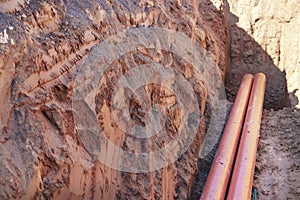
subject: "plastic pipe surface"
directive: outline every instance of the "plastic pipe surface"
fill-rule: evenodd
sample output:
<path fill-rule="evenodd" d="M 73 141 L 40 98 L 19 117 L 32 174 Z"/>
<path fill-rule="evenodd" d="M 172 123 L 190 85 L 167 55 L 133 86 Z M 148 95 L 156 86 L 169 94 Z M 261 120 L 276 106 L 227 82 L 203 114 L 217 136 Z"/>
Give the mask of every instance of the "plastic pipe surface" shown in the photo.
<path fill-rule="evenodd" d="M 226 125 L 220 142 L 218 148 L 217 152 L 210 170 L 209 175 L 202 193 L 201 200 L 221 200 L 225 198 L 225 196 L 233 164 L 237 149 L 237 147 L 244 119 L 253 81 L 253 75 L 249 74 L 245 74 L 243 78 L 238 92 Z"/>
<path fill-rule="evenodd" d="M 255 76 L 252 88 L 248 107 L 242 133 L 237 156 L 235 163 L 231 181 L 227 197 L 228 200 L 249 200 L 251 197 L 252 186 L 253 182 L 254 170 L 256 159 L 256 154 L 258 143 L 260 128 L 262 113 L 266 80 L 265 74 L 259 73 Z"/>

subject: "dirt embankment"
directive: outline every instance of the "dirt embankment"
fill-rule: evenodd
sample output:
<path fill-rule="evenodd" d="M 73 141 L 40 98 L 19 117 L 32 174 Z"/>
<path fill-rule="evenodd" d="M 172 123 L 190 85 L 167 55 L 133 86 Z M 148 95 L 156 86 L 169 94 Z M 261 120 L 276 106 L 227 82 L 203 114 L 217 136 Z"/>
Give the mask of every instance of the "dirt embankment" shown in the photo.
<path fill-rule="evenodd" d="M 272 1 L 245 1 L 230 0 L 232 11 L 229 21 L 226 1 L 219 0 L 189 1 L 153 1 L 149 0 L 137 1 L 108 1 L 104 0 L 82 1 L 39 1 L 5 0 L 0 2 L 0 118 L 1 131 L 0 142 L 0 195 L 1 199 L 24 198 L 61 198 L 82 199 L 87 198 L 120 199 L 158 198 L 167 199 L 171 198 L 184 199 L 189 197 L 197 170 L 199 170 L 197 192 L 191 196 L 198 198 L 214 154 L 217 144 L 197 163 L 199 152 L 208 123 L 211 106 L 207 86 L 189 64 L 190 60 L 184 60 L 181 55 L 142 46 L 110 63 L 96 87 L 91 88 L 96 90 L 83 98 L 87 102 L 77 102 L 76 109 L 72 101 L 76 74 L 84 62 L 89 59 L 92 63 L 100 57 L 97 45 L 118 33 L 145 27 L 170 29 L 185 34 L 203 48 L 203 57 L 210 57 L 216 73 L 220 77 L 224 78 L 227 70 L 226 85 L 229 99 L 233 100 L 243 73 L 265 72 L 268 79 L 265 104 L 265 108 L 279 111 L 264 110 L 264 114 L 255 183 L 261 199 L 284 199 L 288 197 L 295 200 L 299 195 L 298 183 L 299 170 L 298 161 L 299 155 L 297 135 L 299 131 L 299 111 L 291 109 L 279 110 L 291 104 L 296 106 L 299 102 L 299 47 L 298 32 L 293 28 L 299 24 L 298 6 L 293 6 L 292 1 L 285 1 L 282 5 Z M 106 144 L 97 143 L 97 135 L 81 134 L 95 129 L 85 130 L 74 121 L 74 110 L 91 105 L 95 118 L 87 118 L 82 112 L 77 112 L 79 121 L 87 124 L 98 123 L 105 135 L 116 145 L 132 153 L 158 149 L 176 134 L 182 119 L 177 117 L 182 110 L 178 107 L 179 100 L 174 93 L 176 89 L 184 93 L 186 88 L 173 86 L 180 75 L 191 84 L 201 112 L 196 115 L 185 115 L 183 119 L 189 122 L 188 129 L 193 128 L 193 123 L 200 117 L 199 131 L 185 154 L 169 166 L 155 172 L 143 173 L 128 173 L 112 169 L 95 159 L 90 147 L 96 144 L 96 150 L 101 150 Z M 146 101 L 142 102 L 128 90 L 113 91 L 121 76 L 131 73 L 134 68 L 148 65 L 150 60 L 166 66 L 180 73 L 170 72 L 168 81 L 158 77 L 159 73 L 149 72 L 156 82 L 137 89 L 137 93 L 144 95 Z M 151 118 L 155 117 L 156 106 L 151 116 L 146 114 L 151 106 L 161 104 L 160 111 L 164 111 L 168 119 L 163 122 L 167 132 L 166 137 L 156 137 L 154 142 L 145 140 L 138 141 L 115 126 L 126 127 L 145 127 Z M 128 115 L 132 121 L 131 125 L 126 121 L 111 122 L 121 113 L 112 103 L 122 108 L 128 106 Z M 231 28 L 231 41 L 230 50 L 231 66 L 227 71 L 228 45 L 228 22 Z M 82 75 L 78 83 L 85 83 L 94 78 L 95 74 L 91 73 Z M 225 121 L 216 122 L 214 130 L 222 130 Z M 112 95 L 131 99 L 123 102 L 113 100 Z M 216 77 L 208 74 L 206 81 L 213 83 Z M 138 41 L 149 39 L 149 35 L 141 34 Z M 103 148 L 108 152 L 118 157 L 114 149 Z M 131 82 L 137 83 L 145 81 L 148 77 L 143 77 Z M 180 100 L 188 104 L 190 95 Z M 125 163 L 136 168 L 129 158 Z M 196 109 L 194 105 L 186 105 L 187 109 Z M 113 42 L 123 41 L 121 37 Z M 164 87 L 156 85 L 164 82 Z M 97 65 L 84 65 L 91 68 Z M 91 49 L 95 54 L 89 56 Z M 106 159 L 108 154 L 100 155 Z M 170 40 L 164 40 L 168 43 L 175 42 Z M 268 9 L 270 3 L 274 9 Z"/>
<path fill-rule="evenodd" d="M 243 73 L 252 73 L 263 72 L 267 75 L 266 98 L 264 107 L 268 109 L 281 109 L 289 105 L 296 106 L 300 104 L 300 78 L 300 47 L 300 28 L 300 6 L 296 1 L 266 0 L 250 0 L 246 2 L 242 0 L 228 0 L 231 15 L 230 19 L 231 45 L 230 51 L 231 63 L 228 70 L 226 84 L 231 87 L 228 89 L 230 99 L 232 100 L 231 95 L 234 97 Z"/>
<path fill-rule="evenodd" d="M 220 0 L 212 1 L 178 1 L 168 0 L 116 1 L 102 0 L 64 1 L 60 0 L 34 1 L 11 0 L 0 2 L 0 89 L 1 93 L 0 106 L 1 139 L 0 144 L 0 199 L 34 198 L 59 199 L 151 199 L 188 198 L 197 168 L 197 160 L 205 132 L 206 106 L 209 106 L 209 83 L 221 82 L 225 75 L 227 60 L 228 31 L 224 14 L 227 8 Z M 153 172 L 137 173 L 124 172 L 113 169 L 100 162 L 101 159 L 111 163 L 118 160 L 118 151 L 114 148 L 110 149 L 104 144 L 95 140 L 101 135 L 105 135 L 116 146 L 132 154 L 133 160 L 125 160 L 126 167 L 137 167 L 134 161 L 135 155 L 162 147 L 170 139 L 178 137 L 187 138 L 187 130 L 196 129 L 196 134 L 186 152 L 167 167 Z M 187 52 L 192 45 L 186 46 L 186 40 L 179 46 L 177 40 L 171 37 L 159 42 L 160 35 L 150 35 L 142 31 L 131 40 L 140 42 L 157 38 L 155 45 L 149 46 L 144 43 L 109 63 L 105 63 L 116 54 L 115 48 L 100 52 L 105 53 L 107 59 L 94 65 L 101 55 L 97 50 L 99 44 L 119 33 L 124 33 L 109 44 L 121 44 L 124 35 L 129 30 L 135 31 L 140 28 L 164 28 L 184 34 L 200 47 L 202 54 L 196 57 L 204 73 L 207 69 L 208 56 L 215 75 L 207 74 L 204 81 L 189 62 L 182 55 L 158 49 L 167 44 L 170 50 L 176 46 L 178 52 Z M 92 92 L 83 96 L 85 102 L 72 102 L 76 90 L 75 78 L 86 60 L 92 61 L 84 67 L 96 68 L 95 73 L 83 74 L 77 81 L 77 86 L 98 78 L 94 75 L 104 69 L 103 75 Z M 163 112 L 165 118 L 161 118 L 162 126 L 166 131 L 165 137 L 137 138 L 127 133 L 126 128 L 137 127 L 143 129 L 154 117 L 160 117 L 159 112 Z M 131 83 L 140 83 L 151 77 L 156 83 L 145 84 L 136 89 L 136 95 L 127 89 L 113 90 L 123 75 L 122 81 L 131 80 Z M 150 63 L 158 63 L 164 66 L 162 70 L 150 71 L 146 76 L 126 78 L 132 72 Z M 131 121 L 114 120 L 122 113 L 123 106 L 129 111 L 124 113 Z M 192 85 L 190 87 L 176 86 L 179 77 L 185 79 L 184 83 Z M 189 104 L 191 96 L 184 93 L 191 90 L 198 104 Z M 99 125 L 100 132 L 95 131 L 94 126 L 80 126 L 82 123 Z M 175 153 L 186 146 L 175 142 Z M 91 149 L 106 153 L 101 155 L 98 160 Z M 90 110 L 91 119 L 79 108 Z M 183 99 L 177 98 L 175 90 L 183 93 Z M 160 76 L 162 72 L 168 72 L 168 79 Z M 74 120 L 74 112 L 79 116 L 77 124 Z M 194 109 L 202 112 L 184 112 L 184 108 L 190 111 Z M 137 94 L 145 96 L 144 102 L 139 99 Z M 130 43 L 120 50 L 130 49 Z M 180 127 L 183 121 L 187 122 L 187 126 Z M 183 130 L 183 135 L 178 135 L 179 130 Z M 149 107 L 154 109 L 149 115 Z M 154 163 L 148 161 L 149 168 Z M 90 92 L 91 87 L 87 87 L 86 91 Z M 119 97 L 127 99 L 122 102 Z M 91 50 L 96 54 L 90 55 Z"/>

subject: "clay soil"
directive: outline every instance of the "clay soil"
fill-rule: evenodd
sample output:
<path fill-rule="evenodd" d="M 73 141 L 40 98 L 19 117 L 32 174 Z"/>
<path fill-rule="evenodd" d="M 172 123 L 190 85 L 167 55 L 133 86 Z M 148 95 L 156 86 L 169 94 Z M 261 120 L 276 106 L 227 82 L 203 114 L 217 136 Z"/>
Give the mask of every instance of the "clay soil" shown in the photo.
<path fill-rule="evenodd" d="M 69 78 L 74 76 L 77 66 L 88 51 L 104 37 L 104 32 L 112 33 L 118 31 L 116 27 L 128 26 L 127 28 L 135 26 L 140 23 L 154 23 L 146 17 L 144 21 L 134 21 L 135 17 L 122 20 L 114 16 L 132 16 L 115 9 L 116 15 L 99 22 L 98 18 L 103 15 L 95 5 L 95 17 L 86 9 L 88 3 L 84 4 L 79 8 L 75 1 L 60 1 L 61 5 L 52 1 L 42 1 L 35 6 L 35 1 L 31 1 L 26 9 L 16 8 L 16 21 L 7 14 L 2 14 L 3 27 L 11 23 L 15 27 L 9 37 L 15 36 L 14 43 L 18 45 L 18 49 L 27 49 L 29 52 L 16 54 L 10 60 L 21 57 L 23 61 L 3 67 L 6 82 L 13 83 L 12 90 L 9 86 L 5 87 L 6 99 L 15 99 L 16 105 L 2 109 L 0 105 L 0 115 L 2 110 L 11 119 L 4 122 L 12 126 L 5 126 L 5 134 L 1 135 L 0 142 L 8 152 L 15 150 L 15 154 L 25 159 L 26 167 L 19 167 L 19 162 L 14 166 L 13 159 L 18 160 L 8 154 L 3 156 L 9 170 L 0 172 L 9 178 L 8 174 L 13 174 L 16 181 L 12 179 L 8 180 L 1 177 L 7 185 L 14 183 L 15 185 L 8 187 L 6 195 L 24 195 L 20 191 L 25 190 L 24 183 L 31 182 L 35 189 L 38 184 L 43 192 L 37 191 L 36 195 L 42 195 L 46 198 L 51 195 L 55 197 L 54 191 L 64 190 L 59 194 L 68 194 L 80 187 L 94 193 L 93 187 L 104 188 L 104 183 L 117 197 L 118 192 L 123 195 L 123 199 L 132 199 L 132 194 L 147 197 L 150 193 L 152 198 L 162 196 L 159 192 L 163 186 L 150 181 L 162 182 L 164 174 L 168 174 L 166 183 L 173 178 L 175 173 L 179 174 L 175 181 L 167 187 L 167 197 L 176 195 L 177 199 L 184 199 L 188 194 L 192 178 L 196 171 L 198 144 L 193 144 L 194 151 L 188 152 L 191 157 L 185 157 L 175 165 L 170 167 L 169 175 L 167 169 L 160 174 L 138 175 L 104 171 L 105 167 L 97 164 L 91 169 L 91 162 L 74 130 L 71 114 L 70 101 L 69 96 L 72 90 Z M 288 96 L 286 89 L 286 75 L 277 68 L 270 57 L 248 33 L 231 22 L 231 67 L 227 72 L 226 88 L 228 93 L 227 99 L 231 101 L 226 105 L 230 108 L 239 84 L 239 80 L 245 72 L 254 73 L 262 71 L 268 75 L 270 81 L 267 88 L 260 135 L 254 179 L 254 186 L 257 190 L 259 199 L 263 200 L 274 199 L 300 199 L 300 109 L 289 107 Z M 200 29 L 194 34 L 206 35 L 210 30 L 210 26 L 215 27 L 217 35 L 216 41 L 206 38 L 202 41 L 212 55 L 216 54 L 216 60 L 221 60 L 220 65 L 225 65 L 225 54 L 218 55 L 215 44 L 225 43 L 226 38 L 219 38 L 227 33 L 225 28 L 221 30 L 220 26 L 216 26 L 217 22 L 223 24 L 223 16 L 214 9 L 214 15 L 205 12 L 198 24 L 206 24 L 208 31 Z M 191 199 L 199 199 L 217 148 L 217 143 L 210 153 L 204 158 L 198 159 L 199 171 L 192 190 Z M 33 94 L 31 89 L 21 88 L 22 95 L 18 94 L 19 87 L 16 87 L 25 81 L 39 92 L 43 91 L 51 95 L 30 99 Z M 52 71 L 47 66 L 52 66 L 54 72 L 64 72 L 55 79 L 50 79 L 53 74 L 48 74 L 44 80 L 36 81 L 36 76 L 42 71 Z M 165 16 L 158 18 L 158 24 L 162 27 L 169 27 L 168 16 L 154 14 L 159 11 L 153 9 L 153 16 Z M 85 22 L 89 18 L 97 26 L 106 27 L 109 32 L 95 29 Z M 34 175 L 32 164 L 34 160 L 42 170 L 38 176 Z M 28 26 L 31 31 L 22 36 L 21 22 Z M 28 44 L 18 42 L 17 37 L 30 37 Z M 262 58 L 254 62 L 252 53 L 244 50 L 255 48 L 255 57 Z M 189 23 L 183 22 L 178 29 L 192 31 L 184 26 Z M 135 6 L 130 4 L 128 13 L 134 13 Z M 48 82 L 47 87 L 39 87 L 39 82 Z M 216 123 L 221 132 L 224 127 L 224 123 Z M 150 183 L 156 185 L 157 189 L 148 190 Z M 78 14 L 78 20 L 71 18 L 73 12 Z M 38 11 L 43 11 L 38 15 L 30 14 Z M 114 179 L 121 181 L 116 187 Z M 41 57 L 46 53 L 53 57 Z M 79 180 L 83 180 L 79 186 L 75 183 Z M 83 195 L 85 191 L 81 190 L 77 195 Z M 37 17 L 45 15 L 51 11 L 54 12 L 44 17 Z M 225 44 L 223 46 L 220 52 L 225 52 Z M 131 57 L 142 58 L 140 54 Z M 178 9 L 177 13 L 187 11 Z M 170 18 L 175 18 L 170 11 Z M 13 70 L 9 66 L 17 66 Z M 240 69 L 242 59 L 244 64 Z M 26 93 L 28 100 L 24 101 Z M 202 134 L 197 140 L 201 141 Z M 34 109 L 27 109 L 33 105 Z M 243 53 L 249 54 L 247 58 Z M 64 54 L 70 54 L 69 58 Z M 33 63 L 37 59 L 39 63 Z M 256 66 L 264 66 L 262 69 Z M 45 133 L 40 135 L 34 133 Z"/>

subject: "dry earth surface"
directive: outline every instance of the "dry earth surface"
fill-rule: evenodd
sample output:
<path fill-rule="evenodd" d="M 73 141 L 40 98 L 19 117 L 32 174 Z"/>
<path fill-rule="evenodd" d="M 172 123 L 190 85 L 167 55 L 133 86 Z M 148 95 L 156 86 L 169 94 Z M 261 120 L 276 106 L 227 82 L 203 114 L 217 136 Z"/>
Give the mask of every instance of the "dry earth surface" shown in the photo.
<path fill-rule="evenodd" d="M 283 200 L 288 199 L 292 200 L 300 198 L 300 122 L 300 110 L 295 108 L 286 108 L 276 111 L 264 110 L 261 131 L 257 156 L 254 185 L 258 190 L 258 199 L 264 200 L 273 199 Z"/>
<path fill-rule="evenodd" d="M 208 140 L 217 141 L 224 126 L 223 119 L 209 125 L 212 109 L 224 116 L 222 106 L 230 108 L 231 103 L 224 101 L 220 107 L 212 107 L 207 85 L 216 81 L 216 77 L 210 75 L 205 83 L 185 60 L 171 52 L 162 51 L 155 49 L 140 48 L 116 59 L 102 76 L 96 92 L 86 98 L 87 102 L 92 99 L 98 104 L 94 106 L 97 122 L 115 144 L 131 152 L 147 151 L 159 148 L 169 139 L 173 137 L 180 124 L 178 101 L 171 92 L 175 90 L 174 84 L 178 77 L 173 73 L 169 74 L 171 78 L 166 82 L 167 88 L 152 84 L 138 90 L 146 97 L 149 105 L 161 104 L 169 117 L 164 126 L 168 129 L 166 137 L 154 138 L 155 142 L 145 140 L 141 142 L 125 134 L 112 123 L 115 111 L 110 103 L 112 91 L 118 79 L 135 67 L 154 61 L 176 70 L 191 83 L 199 104 L 200 115 L 187 115 L 189 123 L 193 124 L 196 118 L 200 118 L 199 131 L 186 153 L 172 164 L 158 171 L 138 174 L 123 172 L 109 168 L 94 158 L 90 150 L 90 144 L 95 144 L 97 136 L 82 135 L 73 118 L 72 98 L 76 74 L 85 60 L 92 63 L 99 58 L 96 45 L 115 34 L 140 27 L 164 28 L 173 30 L 187 35 L 203 48 L 203 55 L 211 57 L 217 75 L 225 79 L 228 98 L 232 102 L 243 74 L 248 73 L 264 72 L 268 78 L 266 94 L 255 176 L 255 186 L 258 190 L 258 199 L 300 199 L 299 169 L 300 155 L 299 147 L 300 121 L 299 111 L 300 79 L 300 18 L 300 6 L 296 0 L 285 1 L 257 0 L 215 0 L 187 1 L 167 0 L 119 1 L 99 0 L 86 1 L 60 0 L 34 1 L 21 0 L 1 0 L 0 5 L 0 129 L 0 199 L 84 199 L 88 198 L 117 199 L 188 199 L 191 192 L 191 200 L 199 198 L 217 146 L 215 142 L 207 143 L 209 152 L 198 161 L 199 152 L 208 126 L 216 132 Z M 127 128 L 137 124 L 144 126 L 150 118 L 145 115 L 145 106 L 129 92 L 122 90 L 118 97 L 131 97 L 127 105 L 134 124 L 127 124 Z M 79 120 L 88 124 L 94 121 L 83 115 Z M 86 109 L 86 104 L 77 101 L 76 107 Z M 133 162 L 126 160 L 125 167 L 136 167 Z M 88 82 L 91 74 L 82 78 L 83 83 Z M 152 74 L 159 84 L 161 80 L 156 74 Z M 192 110 L 197 106 L 191 104 L 187 106 Z M 185 97 L 184 102 L 190 102 L 189 98 Z M 146 33 L 141 40 L 147 39 Z M 230 65 L 227 64 L 230 53 Z M 95 53 L 88 57 L 90 51 Z"/>
<path fill-rule="evenodd" d="M 227 64 L 228 30 L 227 22 L 228 6 L 221 0 L 208 1 L 144 0 L 140 1 L 122 0 L 113 1 L 107 0 L 46 0 L 40 1 L 6 0 L 0 2 L 0 132 L 0 199 L 188 199 L 198 168 L 198 157 L 205 134 L 205 123 L 210 113 L 209 109 L 215 109 L 212 103 L 212 93 L 219 89 L 210 86 L 224 81 Z M 145 138 L 139 138 L 131 132 L 135 127 L 142 128 L 147 126 L 156 116 L 162 127 L 153 126 L 144 130 L 150 132 L 152 128 L 161 128 L 163 134 Z M 154 171 L 155 159 L 135 156 L 162 149 L 171 141 L 171 154 L 161 155 L 164 166 Z M 149 82 L 132 91 L 125 87 L 117 87 L 120 82 L 128 80 L 131 84 L 142 83 L 150 78 L 156 83 Z M 171 30 L 169 37 L 150 33 L 155 27 Z M 196 51 L 200 69 L 196 69 L 184 55 L 193 55 Z M 191 39 L 192 43 L 177 37 L 171 37 L 175 31 Z M 145 67 L 150 70 L 140 76 L 127 77 L 135 71 L 144 73 Z M 160 70 L 152 70 L 151 63 L 161 64 Z M 104 42 L 118 33 L 123 33 L 109 43 Z M 122 157 L 119 148 L 129 153 L 130 157 Z M 108 146 L 107 140 L 99 140 L 100 136 L 108 139 L 115 147 Z M 167 158 L 172 154 L 181 155 L 170 161 Z M 191 143 L 184 144 L 178 138 L 185 139 Z M 118 120 L 118 116 L 129 116 L 124 120 Z M 190 138 L 189 131 L 194 132 L 194 137 Z M 110 167 L 116 161 L 118 166 Z M 111 47 L 102 49 L 105 44 Z M 157 112 L 163 113 L 163 119 Z"/>

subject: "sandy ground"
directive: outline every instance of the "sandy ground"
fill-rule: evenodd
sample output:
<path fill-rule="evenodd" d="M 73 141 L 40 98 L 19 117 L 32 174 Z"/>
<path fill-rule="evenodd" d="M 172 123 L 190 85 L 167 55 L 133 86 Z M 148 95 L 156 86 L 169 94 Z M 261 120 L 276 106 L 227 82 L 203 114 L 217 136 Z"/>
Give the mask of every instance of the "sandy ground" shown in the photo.
<path fill-rule="evenodd" d="M 300 109 L 284 108 L 283 110 L 273 111 L 264 110 L 261 129 L 261 133 L 257 155 L 257 159 L 254 182 L 254 186 L 257 187 L 258 193 L 258 199 L 265 200 L 270 199 L 275 200 L 284 200 L 289 199 L 293 200 L 300 199 L 300 123 Z"/>

